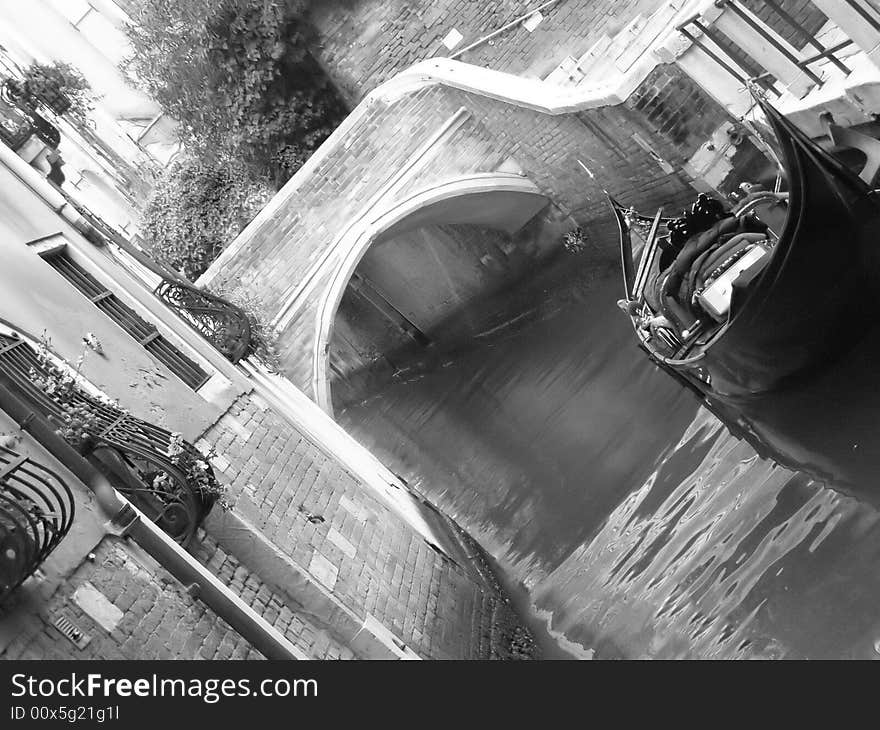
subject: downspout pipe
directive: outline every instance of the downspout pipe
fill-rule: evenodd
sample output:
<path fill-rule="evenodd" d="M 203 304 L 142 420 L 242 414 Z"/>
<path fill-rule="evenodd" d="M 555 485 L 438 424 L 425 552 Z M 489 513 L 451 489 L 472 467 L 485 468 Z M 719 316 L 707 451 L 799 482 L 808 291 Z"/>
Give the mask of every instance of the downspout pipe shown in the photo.
<path fill-rule="evenodd" d="M 16 393 L 18 388 L 7 373 L 0 369 L 0 408 L 19 424 L 20 428 L 31 435 L 77 478 L 93 492 L 100 506 L 110 520 L 111 531 L 121 536 L 129 536 L 143 549 L 185 586 L 190 594 L 202 601 L 268 659 L 309 659 L 238 596 L 170 537 L 118 493 L 106 476 L 84 458 L 59 435 L 47 419 L 34 411 Z"/>

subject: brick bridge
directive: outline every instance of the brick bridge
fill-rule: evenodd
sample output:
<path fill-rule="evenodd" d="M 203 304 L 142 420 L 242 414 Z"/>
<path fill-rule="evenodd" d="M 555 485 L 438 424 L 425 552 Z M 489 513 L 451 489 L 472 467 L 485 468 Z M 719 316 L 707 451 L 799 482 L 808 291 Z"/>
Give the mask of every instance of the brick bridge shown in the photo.
<path fill-rule="evenodd" d="M 718 172 L 694 173 L 692 162 L 731 125 L 732 119 L 664 50 L 668 42 L 646 25 L 641 32 L 603 53 L 616 65 L 596 68 L 596 73 L 569 85 L 526 78 L 442 58 L 417 63 L 371 92 L 307 163 L 223 253 L 199 282 L 213 287 L 240 288 L 260 297 L 281 333 L 280 352 L 284 375 L 328 412 L 332 412 L 327 374 L 329 345 L 335 312 L 350 276 L 371 243 L 383 235 L 424 224 L 469 222 L 514 232 L 549 202 L 586 231 L 595 258 L 616 257 L 616 235 L 602 189 L 639 208 L 651 209 L 664 204 L 677 209 L 694 198 L 695 190 L 721 186 Z M 671 17 L 662 17 L 661 27 L 672 29 Z M 641 53 L 631 52 L 641 42 Z"/>

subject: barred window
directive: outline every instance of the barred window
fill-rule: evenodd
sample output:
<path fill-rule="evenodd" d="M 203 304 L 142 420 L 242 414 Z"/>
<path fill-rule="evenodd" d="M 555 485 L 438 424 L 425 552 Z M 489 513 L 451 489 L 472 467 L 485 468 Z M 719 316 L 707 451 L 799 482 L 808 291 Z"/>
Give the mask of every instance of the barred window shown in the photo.
<path fill-rule="evenodd" d="M 69 256 L 65 246 L 60 246 L 38 252 L 51 266 L 84 295 L 98 308 L 192 389 L 198 389 L 209 379 L 209 375 L 196 363 L 184 354 L 160 334 L 156 327 L 144 320 L 110 291 L 86 270 Z"/>

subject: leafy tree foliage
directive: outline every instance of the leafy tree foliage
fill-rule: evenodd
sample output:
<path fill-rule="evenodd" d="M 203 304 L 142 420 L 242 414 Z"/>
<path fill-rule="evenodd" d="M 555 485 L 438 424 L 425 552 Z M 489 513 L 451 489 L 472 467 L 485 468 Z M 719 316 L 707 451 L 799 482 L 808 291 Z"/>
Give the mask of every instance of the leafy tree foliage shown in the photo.
<path fill-rule="evenodd" d="M 194 280 L 204 271 L 227 243 L 249 222 L 271 197 L 274 191 L 268 178 L 255 179 L 251 171 L 240 164 L 217 164 L 190 155 L 173 163 L 153 192 L 143 216 L 142 233 L 155 257 Z"/>
<path fill-rule="evenodd" d="M 181 135 L 188 150 L 210 160 L 240 160 L 262 174 L 270 174 L 279 187 L 333 130 L 346 111 L 333 85 L 307 49 L 312 35 L 306 16 L 307 0 L 143 0 L 128 30 L 134 53 L 126 65 L 131 74 L 181 125 Z"/>

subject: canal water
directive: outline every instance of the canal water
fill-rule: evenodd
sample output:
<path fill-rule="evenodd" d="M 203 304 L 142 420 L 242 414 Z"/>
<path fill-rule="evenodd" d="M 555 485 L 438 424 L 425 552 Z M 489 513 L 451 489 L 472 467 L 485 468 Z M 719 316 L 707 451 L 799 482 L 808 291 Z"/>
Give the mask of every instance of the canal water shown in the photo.
<path fill-rule="evenodd" d="M 416 370 L 337 412 L 338 421 L 419 491 L 455 518 L 495 557 L 509 579 L 522 585 L 528 608 L 566 652 L 584 658 L 880 657 L 880 521 L 873 492 L 880 492 L 877 438 L 880 397 L 871 395 L 879 345 L 872 338 L 815 390 L 745 410 L 757 438 L 739 439 L 691 394 L 649 362 L 636 347 L 628 322 L 615 307 L 620 284 L 608 277 L 561 303 L 479 335 L 426 370 Z"/>

